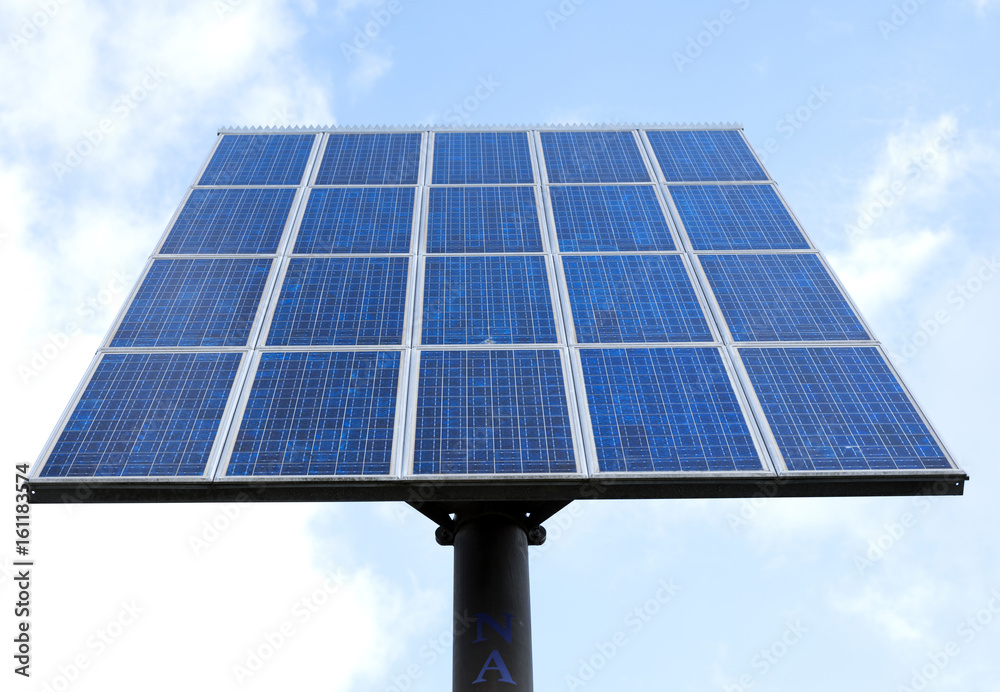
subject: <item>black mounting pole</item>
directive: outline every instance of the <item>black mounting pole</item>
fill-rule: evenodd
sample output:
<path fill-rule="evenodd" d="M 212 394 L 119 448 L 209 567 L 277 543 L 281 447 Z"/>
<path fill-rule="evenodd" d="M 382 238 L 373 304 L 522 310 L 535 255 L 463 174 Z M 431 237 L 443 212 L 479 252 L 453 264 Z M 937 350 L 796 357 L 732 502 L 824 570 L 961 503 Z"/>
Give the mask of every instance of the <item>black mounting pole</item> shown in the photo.
<path fill-rule="evenodd" d="M 454 606 L 453 653 L 453 692 L 489 692 L 500 690 L 533 691 L 528 554 L 528 531 L 512 516 L 490 513 L 467 517 L 457 516 L 454 531 Z"/>
<path fill-rule="evenodd" d="M 438 524 L 436 539 L 440 545 L 454 545 L 453 684 L 453 692 L 491 692 L 499 690 L 533 691 L 528 546 L 544 544 L 546 531 L 540 524 L 567 505 L 569 501 L 526 503 L 465 502 L 452 505 L 441 503 L 412 501 L 407 503 Z"/>

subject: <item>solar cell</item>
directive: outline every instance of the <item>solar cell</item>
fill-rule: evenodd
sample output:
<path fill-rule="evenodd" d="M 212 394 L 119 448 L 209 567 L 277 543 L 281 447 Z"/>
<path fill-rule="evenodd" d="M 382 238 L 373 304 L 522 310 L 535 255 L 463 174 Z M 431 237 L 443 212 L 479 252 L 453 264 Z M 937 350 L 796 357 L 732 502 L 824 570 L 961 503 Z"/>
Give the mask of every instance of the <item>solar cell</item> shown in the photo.
<path fill-rule="evenodd" d="M 426 252 L 435 253 L 521 252 L 540 252 L 544 250 L 538 216 L 535 193 L 533 187 L 449 187 L 430 189 L 427 228 Z"/>
<path fill-rule="evenodd" d="M 204 474 L 241 359 L 240 353 L 111 353 L 102 357 L 54 446 L 40 475 L 47 478 L 60 477 L 156 476 L 161 477 L 199 476 Z"/>
<path fill-rule="evenodd" d="M 851 339 L 866 340 L 871 338 L 818 256 L 813 254 L 743 254 L 739 255 L 702 255 L 698 256 L 734 341 L 786 341 Z"/>
<path fill-rule="evenodd" d="M 109 347 L 236 346 L 246 346 L 273 260 L 260 258 L 218 258 L 214 259 L 155 259 L 111 340 Z"/>
<path fill-rule="evenodd" d="M 567 183 L 614 183 L 649 182 L 651 178 L 641 155 L 633 133 L 629 131 L 597 131 L 591 132 L 576 131 L 572 132 L 541 132 L 541 138 L 549 182 L 554 184 Z"/>
<path fill-rule="evenodd" d="M 527 132 L 440 132 L 435 134 L 432 182 L 436 184 L 458 185 L 469 184 L 521 184 L 534 182 Z"/>
<path fill-rule="evenodd" d="M 676 348 L 580 349 L 580 355 L 590 418 L 600 470 L 605 472 L 736 471 L 760 471 L 764 468 L 718 348 Z"/>
<path fill-rule="evenodd" d="M 281 238 L 295 195 L 295 189 L 265 189 L 194 189 L 179 214 L 160 250 L 160 254 L 271 254 L 277 252 Z"/>
<path fill-rule="evenodd" d="M 422 344 L 508 344 L 553 343 L 557 341 L 556 329 L 545 259 L 540 256 L 433 256 L 426 259 L 424 282 Z"/>
<path fill-rule="evenodd" d="M 668 187 L 693 250 L 757 250 L 780 249 L 810 249 L 808 242 L 771 185 L 686 185 Z"/>
<path fill-rule="evenodd" d="M 415 425 L 413 474 L 535 474 L 576 472 L 571 426 L 560 355 L 557 350 L 489 350 L 425 351 L 421 353 Z"/>
<path fill-rule="evenodd" d="M 336 188 L 311 190 L 294 246 L 294 252 L 302 254 L 322 253 L 407 253 L 410 248 L 414 208 L 415 188 Z"/>
<path fill-rule="evenodd" d="M 403 327 L 409 259 L 405 257 L 389 258 L 297 258 L 290 259 L 267 338 L 267 346 L 299 345 L 401 345 L 403 341 Z"/>
<path fill-rule="evenodd" d="M 316 135 L 307 134 L 295 135 L 260 134 L 256 135 L 224 135 L 198 184 L 205 185 L 300 185 Z"/>
<path fill-rule="evenodd" d="M 680 130 L 675 131 L 648 131 L 647 135 L 666 181 L 671 182 L 726 181 L 767 181 L 768 177 L 737 130 Z"/>
<path fill-rule="evenodd" d="M 265 352 L 261 356 L 226 470 L 226 476 L 254 476 L 385 475 L 390 472 L 401 354 L 397 351 L 337 351 L 333 352 Z"/>
<path fill-rule="evenodd" d="M 569 186 L 549 188 L 552 210 L 560 252 L 595 251 L 671 251 L 676 249 L 666 218 L 652 186 Z"/>
<path fill-rule="evenodd" d="M 791 471 L 814 471 L 908 469 L 949 469 L 951 465 L 912 403 L 877 349 L 873 347 L 800 347 L 796 348 L 742 348 L 738 350 L 786 465 Z"/>
<path fill-rule="evenodd" d="M 353 134 L 335 134 L 330 134 L 316 178 L 316 185 L 416 185 L 418 180 L 421 139 L 421 133 Z"/>
<path fill-rule="evenodd" d="M 578 256 L 562 256 L 577 342 L 585 343 L 709 341 L 713 338 L 693 285 L 681 258 L 676 255 Z"/>

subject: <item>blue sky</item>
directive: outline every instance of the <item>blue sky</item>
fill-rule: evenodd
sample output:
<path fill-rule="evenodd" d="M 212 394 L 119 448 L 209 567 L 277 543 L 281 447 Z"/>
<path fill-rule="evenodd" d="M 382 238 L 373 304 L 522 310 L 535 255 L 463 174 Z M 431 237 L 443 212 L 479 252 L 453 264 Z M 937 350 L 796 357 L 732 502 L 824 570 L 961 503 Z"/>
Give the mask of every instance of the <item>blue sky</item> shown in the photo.
<path fill-rule="evenodd" d="M 1000 146 L 995 72 L 1000 5 L 996 0 L 806 3 L 746 0 L 687 3 L 564 1 L 481 3 L 352 0 L 147 2 L 1 0 L 0 16 L 0 252 L 3 258 L 2 437 L 7 464 L 34 461 L 152 247 L 223 125 L 740 122 L 814 242 L 824 251 L 971 482 L 964 497 L 575 503 L 548 523 L 550 542 L 531 553 L 535 683 L 540 690 L 917 690 L 1000 690 L 1000 570 L 995 493 L 1000 285 L 1000 212 L 995 202 Z M 431 523 L 403 505 L 233 505 L 34 507 L 35 676 L 13 689 L 172 690 L 197 678 L 204 689 L 441 690 L 450 686 L 451 553 L 434 543 Z M 270 637 L 275 655 L 247 675 L 236 669 Z M 13 581 L 0 569 L 0 601 L 14 602 Z M 4 606 L 4 633 L 14 631 L 9 608 Z M 13 545 L 6 541 L 0 551 L 6 569 Z"/>

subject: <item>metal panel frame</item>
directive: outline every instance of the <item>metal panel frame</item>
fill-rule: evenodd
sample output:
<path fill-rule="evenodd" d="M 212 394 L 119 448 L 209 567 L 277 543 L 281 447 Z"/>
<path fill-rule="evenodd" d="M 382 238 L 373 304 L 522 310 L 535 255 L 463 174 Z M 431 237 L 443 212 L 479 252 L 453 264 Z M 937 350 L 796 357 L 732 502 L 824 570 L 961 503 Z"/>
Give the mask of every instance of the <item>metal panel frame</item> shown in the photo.
<path fill-rule="evenodd" d="M 416 253 L 414 248 L 418 240 L 422 210 L 422 186 L 404 185 L 354 185 L 352 186 L 310 186 L 299 190 L 302 197 L 300 206 L 294 219 L 286 246 L 282 247 L 281 256 L 299 256 L 303 257 L 316 255 L 347 256 L 369 254 L 391 254 L 395 256 L 411 255 Z M 302 222 L 310 200 L 314 191 L 327 190 L 338 190 L 391 189 L 414 189 L 414 203 L 411 220 L 410 243 L 408 252 L 388 253 L 354 253 L 350 252 L 336 253 L 306 253 L 294 251 L 300 232 Z"/>
<path fill-rule="evenodd" d="M 431 131 L 426 133 L 428 143 L 426 179 L 418 184 L 430 187 L 522 187 L 539 185 L 539 175 L 533 147 L 532 130 L 515 128 L 486 128 L 473 126 L 468 129 L 452 129 L 436 127 Z M 512 133 L 512 134 L 525 133 L 529 150 L 529 159 L 531 163 L 533 182 L 502 183 L 498 182 L 476 183 L 434 183 L 433 178 L 433 170 L 434 148 L 437 133 L 448 134 L 454 133 L 471 134 L 488 134 L 497 132 Z"/>
<path fill-rule="evenodd" d="M 593 461 L 592 474 L 593 478 L 614 478 L 627 479 L 640 478 L 661 479 L 665 477 L 678 478 L 742 478 L 769 479 L 775 477 L 775 470 L 763 438 L 753 416 L 751 407 L 735 375 L 733 364 L 722 344 L 692 343 L 603 345 L 591 345 L 574 347 L 573 362 L 581 385 L 577 390 L 579 399 L 578 404 L 583 423 L 585 443 Z M 585 350 L 623 350 L 676 349 L 681 348 L 710 348 L 718 353 L 723 364 L 732 390 L 739 404 L 747 429 L 751 436 L 761 467 L 758 471 L 665 471 L 631 472 L 604 471 L 600 469 L 582 366 L 581 352 Z"/>
<path fill-rule="evenodd" d="M 137 351 L 144 352 L 153 349 L 186 350 L 216 352 L 239 350 L 245 351 L 256 342 L 263 320 L 263 314 L 277 279 L 277 270 L 281 257 L 272 254 L 249 255 L 171 255 L 150 257 L 116 316 L 98 351 L 120 352 Z M 216 260 L 219 259 L 265 259 L 271 262 L 268 272 L 246 342 L 240 346 L 126 346 L 114 347 L 109 344 L 119 329 L 122 322 L 145 280 L 154 262 L 178 260 Z"/>
<path fill-rule="evenodd" d="M 934 428 L 917 403 L 909 389 L 898 373 L 881 345 L 876 342 L 814 342 L 746 343 L 726 346 L 732 353 L 732 358 L 749 399 L 768 448 L 775 462 L 775 468 L 780 476 L 808 478 L 819 474 L 852 478 L 874 476 L 893 476 L 907 474 L 918 476 L 954 476 L 966 479 L 966 474 L 957 465 Z M 847 348 L 851 349 L 874 348 L 883 361 L 928 430 L 950 465 L 951 469 L 862 469 L 848 470 L 790 471 L 778 446 L 766 414 L 752 385 L 740 352 L 747 348 L 787 349 L 814 348 Z"/>
<path fill-rule="evenodd" d="M 820 252 L 803 250 L 802 251 L 762 252 L 699 253 L 690 255 L 698 261 L 692 263 L 696 265 L 696 271 L 699 281 L 702 281 L 712 309 L 716 316 L 725 342 L 740 345 L 771 344 L 782 344 L 792 346 L 802 343 L 811 342 L 832 344 L 847 344 L 870 345 L 876 344 L 877 340 L 868 324 Z M 706 273 L 701 263 L 701 257 L 715 254 L 764 256 L 771 255 L 814 255 L 829 275 L 834 284 L 870 338 L 866 339 L 836 339 L 822 340 L 818 339 L 802 340 L 741 341 L 734 339 L 727 321 Z"/>
<path fill-rule="evenodd" d="M 547 217 L 551 225 L 552 233 L 553 253 L 564 254 L 674 254 L 685 252 L 684 246 L 681 242 L 676 228 L 671 222 L 669 209 L 665 203 L 664 196 L 656 183 L 646 183 L 601 183 L 544 185 L 543 192 L 546 203 Z M 674 246 L 673 250 L 562 250 L 559 245 L 557 228 L 554 216 L 554 208 L 551 198 L 551 190 L 555 188 L 564 189 L 574 187 L 622 187 L 633 188 L 648 187 L 653 188 L 653 193 L 664 219 Z"/>
<path fill-rule="evenodd" d="M 692 242 L 675 201 L 669 188 L 677 185 L 672 183 L 661 185 L 664 195 L 669 198 L 671 210 L 679 229 L 682 229 L 689 252 L 693 254 L 734 254 L 775 253 L 820 252 L 808 234 L 799 220 L 792 211 L 776 183 L 772 182 L 739 183 L 742 186 L 767 186 L 773 189 L 780 202 L 807 243 L 808 248 L 784 248 L 734 249 L 694 249 Z M 695 183 L 685 184 L 684 187 L 720 187 L 726 185 L 737 185 L 737 183 L 725 183 L 711 182 L 709 183 Z"/>
<path fill-rule="evenodd" d="M 566 336 L 559 304 L 559 290 L 553 265 L 553 259 L 551 255 L 540 253 L 450 253 L 444 254 L 422 255 L 418 257 L 418 282 L 416 290 L 415 313 L 413 327 L 413 347 L 428 350 L 436 350 L 447 347 L 468 348 L 479 346 L 492 346 L 500 350 L 517 347 L 531 347 L 544 348 L 567 344 Z M 487 344 L 444 344 L 424 343 L 422 337 L 426 263 L 427 259 L 459 258 L 528 257 L 542 258 L 545 266 L 550 299 L 553 307 L 553 315 L 556 331 L 556 342 L 506 343 L 498 342 Z"/>
<path fill-rule="evenodd" d="M 224 132 L 220 130 L 219 135 L 209 155 L 200 168 L 190 188 L 215 189 L 239 189 L 262 188 L 297 188 L 302 187 L 310 176 L 312 163 L 317 151 L 317 143 L 323 136 L 314 136 L 309 155 L 308 154 L 302 175 L 297 183 L 266 185 L 259 185 L 225 184 L 221 185 L 209 184 L 203 185 L 199 183 L 207 168 L 222 142 L 223 137 L 237 135 L 276 135 L 289 134 L 293 135 L 308 134 L 320 134 L 313 132 L 296 132 L 264 131 L 250 132 L 228 131 Z"/>
<path fill-rule="evenodd" d="M 318 254 L 292 255 L 280 258 L 276 290 L 271 299 L 264 308 L 264 318 L 256 339 L 251 343 L 254 350 L 287 351 L 304 350 L 308 351 L 327 350 L 364 350 L 395 349 L 408 347 L 407 339 L 412 315 L 412 306 L 413 294 L 411 288 L 415 278 L 415 256 L 406 254 Z M 407 260 L 407 277 L 403 311 L 403 333 L 399 344 L 333 344 L 283 345 L 266 343 L 273 321 L 291 260 L 328 259 L 372 259 L 375 258 Z"/>
<path fill-rule="evenodd" d="M 656 253 L 652 252 L 622 252 L 616 253 L 603 252 L 599 253 L 566 253 L 558 255 L 556 265 L 561 295 L 565 297 L 564 314 L 566 318 L 566 330 L 570 346 L 614 348 L 641 347 L 667 347 L 686 344 L 721 345 L 723 341 L 711 307 L 692 268 L 690 259 L 685 253 L 673 252 Z M 674 256 L 679 257 L 695 295 L 712 338 L 708 340 L 694 341 L 617 342 L 580 342 L 577 337 L 563 258 L 568 257 L 591 257 L 589 256 L 612 257 L 641 256 Z"/>
<path fill-rule="evenodd" d="M 214 480 L 218 482 L 245 482 L 260 483 L 280 479 L 305 481 L 354 478 L 383 482 L 397 480 L 399 472 L 399 461 L 402 457 L 403 434 L 399 434 L 404 428 L 405 407 L 400 404 L 406 399 L 409 380 L 409 360 L 404 348 L 395 346 L 382 348 L 352 347 L 325 348 L 305 347 L 295 349 L 271 348 L 254 352 L 245 385 L 235 406 L 231 424 L 220 452 L 220 461 Z M 384 352 L 399 352 L 400 359 L 397 377 L 396 409 L 394 418 L 393 437 L 390 455 L 390 468 L 387 474 L 302 475 L 258 476 L 227 475 L 231 461 L 231 455 L 245 416 L 246 409 L 262 356 L 266 353 L 337 353 Z"/>
<path fill-rule="evenodd" d="M 310 159 L 311 168 L 307 167 L 306 171 L 305 182 L 298 185 L 316 189 L 335 188 L 401 187 L 412 187 L 419 188 L 424 186 L 423 173 L 429 136 L 432 132 L 402 128 L 393 128 L 376 131 L 347 131 L 331 130 L 324 133 L 319 138 L 322 143 L 318 152 L 314 149 L 315 161 Z M 317 177 L 332 134 L 420 134 L 420 142 L 418 149 L 418 164 L 417 179 L 415 183 L 317 183 Z M 294 134 L 292 133 L 277 133 L 281 134 Z"/>
<path fill-rule="evenodd" d="M 774 180 L 745 136 L 742 126 L 696 127 L 674 127 L 642 126 L 641 131 L 641 140 L 651 161 L 655 164 L 654 173 L 654 179 L 662 185 L 685 184 L 762 184 L 773 183 Z M 750 181 L 712 181 L 708 180 L 692 181 L 668 181 L 648 137 L 648 132 L 665 130 L 692 130 L 696 131 L 705 130 L 723 130 L 736 131 L 747 146 L 753 159 L 761 168 L 767 179 Z"/>
<path fill-rule="evenodd" d="M 542 191 L 540 186 L 532 184 L 476 185 L 438 185 L 424 187 L 424 202 L 420 219 L 421 237 L 417 251 L 421 256 L 474 255 L 509 254 L 526 255 L 548 254 L 552 252 L 548 239 L 543 229 L 543 218 L 545 211 L 541 200 L 542 196 Z M 504 252 L 489 251 L 456 253 L 450 252 L 430 252 L 426 249 L 429 236 L 429 219 L 430 197 L 434 192 L 452 189 L 486 189 L 488 188 L 530 188 L 533 192 L 538 222 L 538 229 L 542 247 L 541 251 L 521 252 L 512 251 Z"/>
<path fill-rule="evenodd" d="M 222 453 L 225 434 L 231 424 L 236 405 L 237 393 L 241 390 L 249 368 L 249 360 L 244 349 L 235 349 L 208 351 L 201 349 L 161 348 L 157 349 L 118 349 L 111 351 L 99 351 L 92 360 L 84 377 L 78 385 L 57 426 L 50 435 L 42 451 L 30 472 L 33 483 L 52 485 L 78 484 L 155 482 L 172 483 L 189 483 L 197 479 L 211 480 Z M 145 477 L 127 476 L 93 476 L 46 478 L 39 475 L 47 463 L 50 452 L 64 432 L 72 414 L 77 407 L 99 365 L 107 355 L 179 354 L 182 353 L 242 353 L 229 392 L 203 473 L 199 476 L 149 476 Z"/>
<path fill-rule="evenodd" d="M 554 128 L 546 127 L 535 131 L 540 163 L 545 171 L 545 175 L 542 184 L 546 186 L 584 186 L 595 185 L 600 186 L 641 185 L 654 184 L 658 182 L 655 171 L 651 166 L 650 162 L 645 153 L 643 143 L 638 130 L 633 127 L 602 127 L 592 128 L 588 127 Z M 646 170 L 648 179 L 636 181 L 572 182 L 552 182 L 549 178 L 544 153 L 544 146 L 541 139 L 541 134 L 551 132 L 595 132 L 593 131 L 631 133 L 637 148 L 637 152 Z"/>
<path fill-rule="evenodd" d="M 431 483 L 477 480 L 500 481 L 533 479 L 544 483 L 550 479 L 561 480 L 586 480 L 587 466 L 581 435 L 578 412 L 574 410 L 575 390 L 570 372 L 568 348 L 560 344 L 526 344 L 510 345 L 506 344 L 501 347 L 478 345 L 474 346 L 466 345 L 431 346 L 411 350 L 411 360 L 407 434 L 403 460 L 403 476 L 408 479 Z M 413 471 L 415 450 L 416 414 L 419 394 L 420 374 L 420 360 L 423 353 L 429 351 L 508 351 L 512 350 L 533 351 L 555 351 L 559 354 L 566 400 L 566 412 L 569 420 L 577 473 L 554 473 L 536 474 L 532 473 L 510 474 L 505 473 L 433 474 L 417 474 Z"/>

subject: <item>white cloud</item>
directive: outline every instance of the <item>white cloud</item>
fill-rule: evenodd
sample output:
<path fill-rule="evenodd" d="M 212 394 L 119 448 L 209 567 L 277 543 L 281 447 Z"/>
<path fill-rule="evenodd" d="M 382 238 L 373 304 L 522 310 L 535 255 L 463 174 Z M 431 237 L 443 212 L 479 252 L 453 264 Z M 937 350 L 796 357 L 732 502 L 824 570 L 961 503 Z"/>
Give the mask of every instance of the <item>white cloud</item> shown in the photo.
<path fill-rule="evenodd" d="M 51 683 L 81 653 L 91 660 L 73 686 L 74 691 L 126 689 L 125 680 L 146 669 L 143 690 L 171 690 L 197 679 L 203 689 L 311 689 L 320 675 L 327 690 L 344 690 L 361 679 L 379 674 L 383 660 L 399 645 L 398 633 L 383 630 L 377 623 L 397 621 L 406 603 L 397 589 L 365 569 L 316 568 L 306 528 L 314 509 L 307 505 L 230 505 L 197 506 L 81 506 L 68 513 L 64 507 L 50 506 L 38 513 L 38 532 L 44 536 L 36 593 L 45 600 L 45 612 L 61 613 L 58 627 L 46 625 L 47 617 L 39 614 L 39 655 L 34 673 L 39 683 Z M 122 601 L 133 601 L 144 611 L 102 652 L 87 639 L 117 616 Z"/>
<path fill-rule="evenodd" d="M 930 264 L 942 262 L 942 255 L 951 251 L 954 234 L 947 221 L 939 218 L 939 213 L 946 207 L 949 196 L 983 159 L 983 152 L 971 132 L 961 132 L 956 115 L 946 113 L 933 121 L 919 124 L 905 123 L 887 138 L 874 170 L 860 186 L 859 200 L 846 230 L 850 239 L 847 251 L 830 254 L 831 262 L 864 313 L 872 315 L 897 304 L 902 298 L 916 294 Z"/>
<path fill-rule="evenodd" d="M 833 605 L 836 609 L 860 618 L 891 641 L 919 642 L 931 637 L 931 619 L 929 611 L 937 606 L 933 584 L 925 580 L 919 579 L 911 573 L 907 583 L 896 583 L 892 589 L 882 589 L 870 583 L 858 592 L 840 597 Z"/>
<path fill-rule="evenodd" d="M 284 2 L 65 2 L 29 37 L 0 49 L 0 206 L 4 339 L 0 341 L 0 431 L 6 460 L 31 463 L 37 456 L 127 292 L 215 138 L 219 125 L 333 123 L 326 77 L 312 77 L 295 46 L 303 28 Z M 328 689 L 343 689 L 378 672 L 381 659 L 398 640 L 380 624 L 394 621 L 407 603 L 397 590 L 361 568 L 348 573 L 344 587 L 310 623 L 297 621 L 289 608 L 322 585 L 323 573 L 315 568 L 307 529 L 309 506 L 252 508 L 201 558 L 193 555 L 186 539 L 218 507 L 177 505 L 166 507 L 82 507 L 69 516 L 63 507 L 39 507 L 35 511 L 39 568 L 33 595 L 46 605 L 32 614 L 38 655 L 33 675 L 40 689 L 78 654 L 95 654 L 86 637 L 118 615 L 121 600 L 135 598 L 147 612 L 72 685 L 73 690 L 134 688 L 137 670 L 149 671 L 139 682 L 144 689 L 175 689 L 197 678 L 213 689 L 272 689 L 278 686 L 312 688 L 320 667 Z M 249 684 L 239 687 L 231 668 L 268 630 L 290 618 L 299 634 Z M 4 3 L 3 20 L 17 33 L 39 3 Z M 37 367 L 38 373 L 24 380 L 20 366 Z M 8 581 L 0 590 L 5 603 L 13 598 Z M 59 177 L 52 163 L 68 166 Z M 71 322 L 78 330 L 66 337 Z"/>
<path fill-rule="evenodd" d="M 382 54 L 375 52 L 371 48 L 360 53 L 355 59 L 356 64 L 348 80 L 354 95 L 360 95 L 370 90 L 378 80 L 384 76 L 393 66 L 390 48 Z"/>

